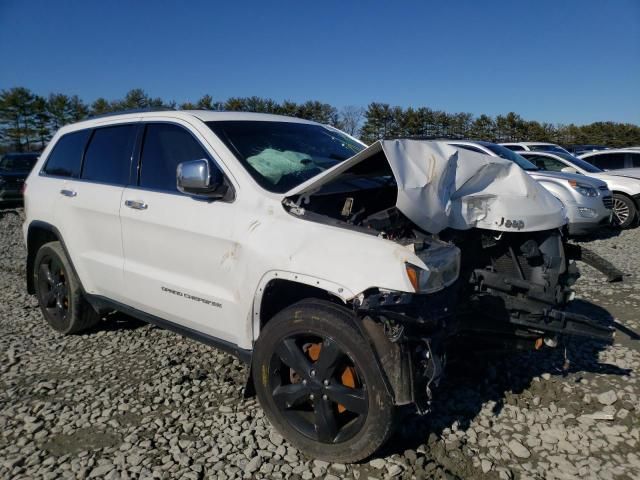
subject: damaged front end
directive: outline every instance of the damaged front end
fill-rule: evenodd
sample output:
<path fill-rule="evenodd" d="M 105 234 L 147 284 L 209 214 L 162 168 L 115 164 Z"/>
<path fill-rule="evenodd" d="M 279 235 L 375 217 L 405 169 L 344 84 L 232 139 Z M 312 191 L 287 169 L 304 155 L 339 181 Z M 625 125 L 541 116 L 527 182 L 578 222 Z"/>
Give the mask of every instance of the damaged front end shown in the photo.
<path fill-rule="evenodd" d="M 446 340 L 457 332 L 455 309 L 459 288 L 460 250 L 449 243 L 433 240 L 415 243 L 411 246 L 430 269 L 425 273 L 423 282 L 417 273 L 414 286 L 416 293 L 372 289 L 359 295 L 353 302 L 354 312 L 367 336 L 370 339 L 394 396 L 396 405 L 415 404 L 419 412 L 426 412 L 434 389 L 442 377 L 446 362 Z M 408 264 L 406 268 L 409 276 L 413 276 L 414 267 Z"/>
<path fill-rule="evenodd" d="M 489 348 L 501 346 L 522 349 L 537 349 L 556 346 L 563 335 L 581 336 L 610 342 L 613 330 L 584 315 L 568 311 L 567 307 L 575 295 L 571 287 L 580 275 L 575 262 L 567 253 L 571 252 L 559 229 L 529 233 L 509 233 L 476 229 L 465 232 L 443 231 L 443 235 L 460 247 L 463 253 L 463 278 L 467 280 L 462 288 L 462 299 L 457 314 L 460 319 L 460 335 L 469 338 L 471 343 Z"/>
<path fill-rule="evenodd" d="M 440 292 L 426 295 L 412 294 L 399 294 L 395 292 L 379 292 L 363 295 L 363 300 L 357 299 L 354 303 L 354 310 L 362 326 L 372 343 L 397 405 L 415 404 L 419 412 L 426 413 L 433 393 L 443 375 L 446 363 L 446 350 L 447 340 L 456 332 L 453 308 L 457 296 L 455 285 Z"/>
<path fill-rule="evenodd" d="M 566 310 L 575 293 L 570 289 L 580 275 L 560 231 L 566 222 L 563 206 L 516 165 L 496 158 L 456 149 L 443 143 L 401 140 L 377 143 L 288 193 L 282 203 L 292 215 L 381 237 L 411 249 L 428 267 L 429 275 L 422 276 L 419 268 L 407 262 L 405 266 L 415 292 L 391 291 L 373 287 L 354 298 L 352 304 L 359 326 L 372 343 L 397 405 L 416 404 L 420 411 L 426 411 L 433 389 L 443 374 L 448 350 L 463 345 L 536 349 L 556 346 L 562 335 L 578 335 L 607 341 L 612 338 L 612 330 L 587 317 Z M 461 252 L 454 269 L 450 260 L 453 250 Z"/>

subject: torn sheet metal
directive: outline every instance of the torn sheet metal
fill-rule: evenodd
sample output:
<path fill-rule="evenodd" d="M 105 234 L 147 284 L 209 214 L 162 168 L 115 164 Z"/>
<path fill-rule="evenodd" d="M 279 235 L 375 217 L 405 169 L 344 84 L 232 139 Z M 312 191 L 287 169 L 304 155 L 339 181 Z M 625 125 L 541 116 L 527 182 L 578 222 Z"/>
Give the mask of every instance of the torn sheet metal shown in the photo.
<path fill-rule="evenodd" d="M 411 140 L 399 140 L 379 141 L 352 157 L 287 192 L 284 197 L 304 194 L 310 195 L 354 166 L 374 156 L 382 151 L 390 165 L 398 187 L 397 208 L 412 221 L 427 232 L 437 233 L 447 228 L 461 229 L 480 228 L 499 231 L 538 231 L 559 228 L 567 222 L 564 207 L 553 195 L 541 186 L 516 164 L 502 159 L 453 147 L 444 142 Z"/>

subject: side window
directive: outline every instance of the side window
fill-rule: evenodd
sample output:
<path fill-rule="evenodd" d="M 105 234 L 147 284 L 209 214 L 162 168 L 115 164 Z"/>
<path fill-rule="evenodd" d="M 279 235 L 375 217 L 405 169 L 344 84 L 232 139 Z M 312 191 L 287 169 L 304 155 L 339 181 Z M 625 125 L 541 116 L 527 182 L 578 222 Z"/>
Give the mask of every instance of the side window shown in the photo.
<path fill-rule="evenodd" d="M 130 163 L 137 125 L 118 125 L 120 126 L 107 127 L 95 129 L 86 151 L 82 171 L 82 179 L 118 185 L 127 185 L 129 177 Z"/>
<path fill-rule="evenodd" d="M 635 168 L 639 168 L 640 166 L 640 153 L 629 153 L 628 155 L 630 156 L 631 162 L 630 162 L 632 167 Z"/>
<path fill-rule="evenodd" d="M 587 157 L 585 160 L 602 169 L 612 170 L 615 169 L 620 169 L 625 167 L 625 153 L 604 153 Z"/>
<path fill-rule="evenodd" d="M 549 157 L 541 155 L 526 155 L 526 158 L 535 164 L 539 168 L 543 170 L 559 172 L 567 166 L 562 162 L 554 158 Z"/>
<path fill-rule="evenodd" d="M 525 155 L 522 155 L 524 158 L 532 163 L 537 167 L 542 170 L 547 170 L 547 169 L 544 162 L 545 158 L 545 156 L 524 154 Z"/>
<path fill-rule="evenodd" d="M 90 132 L 90 130 L 80 130 L 82 131 L 73 132 L 65 135 L 60 138 L 49 155 L 43 170 L 47 175 L 76 178 L 79 178 L 83 152 Z"/>
<path fill-rule="evenodd" d="M 525 149 L 523 146 L 519 145 L 502 145 L 505 147 L 513 151 L 525 151 Z"/>
<path fill-rule="evenodd" d="M 177 192 L 176 181 L 177 166 L 180 162 L 205 158 L 209 158 L 209 156 L 195 138 L 184 128 L 176 125 L 160 124 L 147 124 L 141 154 L 139 181 L 140 187 L 172 192 Z"/>
<path fill-rule="evenodd" d="M 544 168 L 546 170 L 559 172 L 568 165 L 554 158 L 548 157 L 541 157 L 543 158 Z"/>

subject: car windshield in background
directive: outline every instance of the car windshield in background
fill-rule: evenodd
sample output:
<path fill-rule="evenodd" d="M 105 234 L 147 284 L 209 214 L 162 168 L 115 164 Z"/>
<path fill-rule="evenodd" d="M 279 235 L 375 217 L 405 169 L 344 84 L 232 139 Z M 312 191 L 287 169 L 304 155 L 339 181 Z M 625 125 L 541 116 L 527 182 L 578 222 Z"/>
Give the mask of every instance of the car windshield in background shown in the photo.
<path fill-rule="evenodd" d="M 544 151 L 556 153 L 569 153 L 568 151 L 563 148 L 556 145 L 550 144 L 543 144 L 541 145 L 528 145 L 528 148 L 532 151 Z"/>
<path fill-rule="evenodd" d="M 538 169 L 534 164 L 517 153 L 503 146 L 495 144 L 484 144 L 484 146 L 493 152 L 500 157 L 514 162 L 519 165 L 523 169 L 529 171 L 534 171 Z"/>
<path fill-rule="evenodd" d="M 29 172 L 35 164 L 38 158 L 38 154 L 31 155 L 25 154 L 17 155 L 7 154 L 0 159 L 0 170 L 12 172 Z"/>
<path fill-rule="evenodd" d="M 263 188 L 276 193 L 284 193 L 333 166 L 363 150 L 364 146 L 336 130 L 319 125 L 302 123 L 261 121 L 212 121 L 206 123 L 235 155 L 244 167 Z"/>
<path fill-rule="evenodd" d="M 590 163 L 575 156 L 564 152 L 553 152 L 558 156 L 570 162 L 581 169 L 589 173 L 599 173 L 603 172 L 603 170 L 595 166 Z"/>

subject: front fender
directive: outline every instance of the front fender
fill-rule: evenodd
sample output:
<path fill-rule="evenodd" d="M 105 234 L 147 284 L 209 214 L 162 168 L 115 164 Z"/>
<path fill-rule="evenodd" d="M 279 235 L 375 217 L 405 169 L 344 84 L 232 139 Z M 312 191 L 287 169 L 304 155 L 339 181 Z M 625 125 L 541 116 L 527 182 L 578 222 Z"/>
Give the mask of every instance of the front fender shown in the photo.
<path fill-rule="evenodd" d="M 254 342 L 258 337 L 262 320 L 260 314 L 265 289 L 271 280 L 284 280 L 320 289 L 342 300 L 345 304 L 356 295 L 356 294 L 343 285 L 320 278 L 304 274 L 280 270 L 270 270 L 263 275 L 254 294 L 252 313 L 252 326 L 253 332 L 252 334 Z"/>

